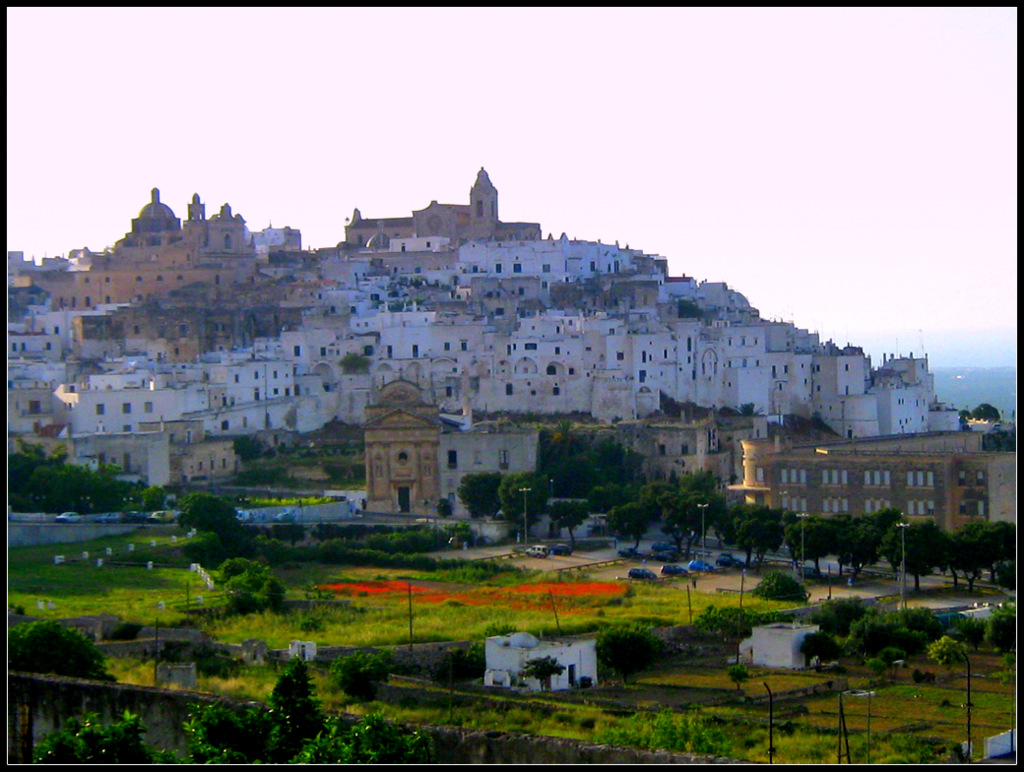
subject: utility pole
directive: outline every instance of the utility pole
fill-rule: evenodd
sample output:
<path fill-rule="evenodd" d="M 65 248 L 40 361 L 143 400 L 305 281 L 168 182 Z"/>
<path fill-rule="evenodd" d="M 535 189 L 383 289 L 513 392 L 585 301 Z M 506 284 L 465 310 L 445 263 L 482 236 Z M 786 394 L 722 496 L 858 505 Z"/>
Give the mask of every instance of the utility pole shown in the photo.
<path fill-rule="evenodd" d="M 906 564 L 905 541 L 905 529 L 910 525 L 907 523 L 897 523 L 896 527 L 900 529 L 901 537 L 901 604 L 904 611 L 907 611 L 906 588 Z"/>
<path fill-rule="evenodd" d="M 707 550 L 706 543 L 706 534 L 705 515 L 709 503 L 697 504 L 701 511 L 702 523 L 702 552 L 705 554 L 701 557 L 706 557 Z"/>
<path fill-rule="evenodd" d="M 519 489 L 523 494 L 523 543 L 525 546 L 527 539 L 528 526 L 527 519 L 527 494 L 533 490 L 529 487 L 524 487 Z"/>

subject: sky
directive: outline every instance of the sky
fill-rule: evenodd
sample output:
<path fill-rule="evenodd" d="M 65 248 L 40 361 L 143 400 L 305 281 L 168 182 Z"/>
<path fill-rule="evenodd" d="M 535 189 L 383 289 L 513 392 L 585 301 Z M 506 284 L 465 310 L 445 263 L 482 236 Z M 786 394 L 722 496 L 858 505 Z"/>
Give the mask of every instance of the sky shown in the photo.
<path fill-rule="evenodd" d="M 998 9 L 644 9 L 608 8 L 416 9 L 7 8 L 7 247 L 38 259 L 85 247 L 99 251 L 124 236 L 154 187 L 182 219 L 193 193 L 199 193 L 210 215 L 228 202 L 253 230 L 282 225 L 299 229 L 309 249 L 337 244 L 355 207 L 367 218 L 406 216 L 432 202 L 465 204 L 479 168 L 485 167 L 498 191 L 501 220 L 540 222 L 543 233 L 624 245 L 666 257 L 672 274 L 725 283 L 744 294 L 764 318 L 788 320 L 838 343 L 862 345 L 877 366 L 885 354 L 928 354 L 932 368 L 1017 364 L 1017 10 Z"/>

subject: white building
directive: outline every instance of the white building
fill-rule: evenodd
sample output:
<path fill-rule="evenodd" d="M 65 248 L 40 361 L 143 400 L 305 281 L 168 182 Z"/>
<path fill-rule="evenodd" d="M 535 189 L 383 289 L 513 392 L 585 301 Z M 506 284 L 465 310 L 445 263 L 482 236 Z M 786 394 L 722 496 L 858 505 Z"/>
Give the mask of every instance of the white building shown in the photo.
<path fill-rule="evenodd" d="M 751 637 L 743 640 L 740 644 L 740 656 L 749 663 L 758 666 L 797 669 L 802 669 L 807 666 L 806 657 L 799 651 L 807 635 L 818 632 L 820 626 L 812 624 L 786 623 L 777 623 L 753 628 Z"/>
<path fill-rule="evenodd" d="M 542 690 L 546 687 L 534 678 L 524 678 L 521 674 L 524 667 L 532 660 L 552 657 L 566 669 L 560 675 L 551 677 L 550 690 L 566 690 L 597 682 L 597 667 L 596 640 L 568 641 L 543 641 L 524 631 L 506 635 L 489 637 L 485 641 L 485 652 L 486 668 L 484 682 L 486 686 L 506 687 L 523 686 L 534 691 Z"/>

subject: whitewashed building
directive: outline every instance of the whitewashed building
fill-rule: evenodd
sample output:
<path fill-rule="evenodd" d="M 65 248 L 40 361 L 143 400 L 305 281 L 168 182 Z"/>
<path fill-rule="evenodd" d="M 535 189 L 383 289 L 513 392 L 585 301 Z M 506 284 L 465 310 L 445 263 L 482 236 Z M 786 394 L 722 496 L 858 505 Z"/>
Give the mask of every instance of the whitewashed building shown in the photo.
<path fill-rule="evenodd" d="M 550 678 L 549 690 L 564 690 L 597 683 L 597 666 L 596 639 L 574 641 L 540 640 L 527 632 L 519 632 L 506 635 L 489 637 L 485 641 L 485 652 L 486 668 L 484 682 L 485 686 L 506 687 L 522 686 L 534 691 L 542 690 L 546 686 L 534 678 L 524 678 L 521 674 L 524 667 L 532 660 L 552 657 L 566 669 L 561 674 Z"/>

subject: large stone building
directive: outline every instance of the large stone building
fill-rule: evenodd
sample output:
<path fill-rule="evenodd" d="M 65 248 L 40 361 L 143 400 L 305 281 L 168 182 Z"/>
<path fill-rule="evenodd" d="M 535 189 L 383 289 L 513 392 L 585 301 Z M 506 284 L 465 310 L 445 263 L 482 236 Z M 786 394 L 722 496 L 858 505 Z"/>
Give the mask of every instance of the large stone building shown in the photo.
<path fill-rule="evenodd" d="M 467 474 L 487 472 L 510 473 L 532 471 L 536 468 L 538 433 L 534 430 L 496 425 L 472 426 L 467 416 L 463 421 L 442 417 L 436 405 L 426 402 L 420 390 L 413 384 L 403 380 L 394 380 L 379 390 L 373 403 L 366 408 L 367 420 L 364 426 L 367 502 L 367 511 L 436 515 L 439 501 L 443 498 L 451 504 L 454 515 L 464 515 L 465 511 L 456 494 L 462 479 Z"/>
<path fill-rule="evenodd" d="M 470 191 L 469 205 L 440 204 L 435 200 L 422 210 L 414 211 L 409 217 L 364 218 L 357 207 L 345 229 L 345 243 L 349 248 L 386 247 L 392 239 L 403 239 L 437 237 L 457 246 L 467 241 L 507 240 L 528 241 L 540 239 L 541 233 L 539 223 L 504 223 L 498 217 L 498 191 L 491 182 L 485 170 L 481 168 Z"/>
<path fill-rule="evenodd" d="M 732 487 L 750 503 L 827 516 L 841 514 L 865 514 L 893 506 L 910 518 L 931 518 L 943 531 L 952 531 L 973 520 L 1016 523 L 1015 453 L 982 451 L 982 436 L 974 431 L 901 435 L 827 443 L 788 445 L 779 439 L 743 440 L 743 483 Z"/>

